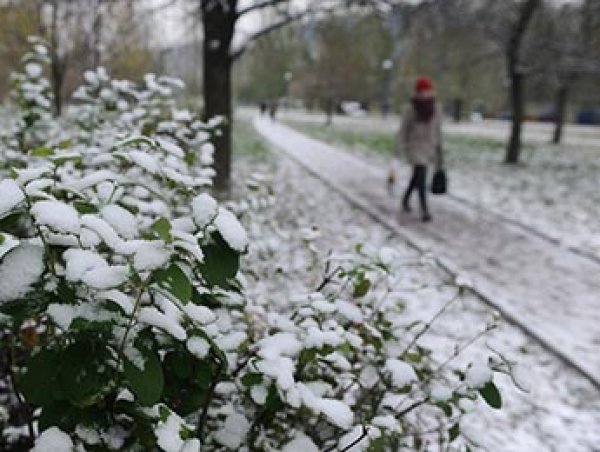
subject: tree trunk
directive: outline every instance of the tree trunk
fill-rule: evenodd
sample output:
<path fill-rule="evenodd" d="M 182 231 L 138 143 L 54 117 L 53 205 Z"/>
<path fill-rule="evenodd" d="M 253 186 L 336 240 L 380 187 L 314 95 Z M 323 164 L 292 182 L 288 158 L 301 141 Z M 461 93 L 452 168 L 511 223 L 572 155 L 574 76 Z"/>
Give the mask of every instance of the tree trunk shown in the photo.
<path fill-rule="evenodd" d="M 521 146 L 521 136 L 524 108 L 523 83 L 523 75 L 519 73 L 513 73 L 511 76 L 510 92 L 512 116 L 512 123 L 511 134 L 507 149 L 505 162 L 513 164 L 519 161 Z"/>
<path fill-rule="evenodd" d="M 52 12 L 50 32 L 51 56 L 51 66 L 52 86 L 54 106 L 54 112 L 55 116 L 60 116 L 62 112 L 62 90 L 64 79 L 64 73 L 65 63 L 59 52 L 59 28 L 58 19 L 59 21 L 58 1 L 54 0 L 52 4 Z"/>
<path fill-rule="evenodd" d="M 524 72 L 520 60 L 520 52 L 523 39 L 535 11 L 539 7 L 541 0 L 526 0 L 521 6 L 518 19 L 513 29 L 506 48 L 507 68 L 508 75 L 510 79 L 510 103 L 512 111 L 512 125 L 511 136 L 508 144 L 505 158 L 505 162 L 513 164 L 518 163 L 521 149 L 521 134 L 524 111 L 524 97 L 523 93 L 524 77 Z"/>
<path fill-rule="evenodd" d="M 209 119 L 216 116 L 222 116 L 226 121 L 220 128 L 220 133 L 214 138 L 215 152 L 215 168 L 216 172 L 215 189 L 222 191 L 228 191 L 230 182 L 231 156 L 232 106 L 231 81 L 232 59 L 230 55 L 230 48 L 236 20 L 236 0 L 228 0 L 228 8 L 217 3 L 205 0 L 202 3 L 202 16 L 204 31 L 203 54 L 203 65 L 204 118 Z"/>
<path fill-rule="evenodd" d="M 561 142 L 565 117 L 568 94 L 568 85 L 565 83 L 561 83 L 557 91 L 556 99 L 555 112 L 556 113 L 555 120 L 555 126 L 552 141 L 553 144 L 558 144 Z"/>

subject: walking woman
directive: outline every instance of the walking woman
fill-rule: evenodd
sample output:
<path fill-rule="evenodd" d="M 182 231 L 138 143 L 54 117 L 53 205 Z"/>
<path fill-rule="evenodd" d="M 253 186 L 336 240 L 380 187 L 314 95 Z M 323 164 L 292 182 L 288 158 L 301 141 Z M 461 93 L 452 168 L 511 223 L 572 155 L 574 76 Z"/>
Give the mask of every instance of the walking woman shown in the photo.
<path fill-rule="evenodd" d="M 404 152 L 413 168 L 412 177 L 403 197 L 402 206 L 404 211 L 409 212 L 411 193 L 417 189 L 423 222 L 431 221 L 431 216 L 428 209 L 426 194 L 427 166 L 434 163 L 439 170 L 442 166 L 441 122 L 442 118 L 441 109 L 436 101 L 433 83 L 428 77 L 422 76 L 416 80 L 413 96 L 409 105 L 405 108 L 400 129 L 398 133 L 396 144 L 396 154 L 399 158 Z"/>

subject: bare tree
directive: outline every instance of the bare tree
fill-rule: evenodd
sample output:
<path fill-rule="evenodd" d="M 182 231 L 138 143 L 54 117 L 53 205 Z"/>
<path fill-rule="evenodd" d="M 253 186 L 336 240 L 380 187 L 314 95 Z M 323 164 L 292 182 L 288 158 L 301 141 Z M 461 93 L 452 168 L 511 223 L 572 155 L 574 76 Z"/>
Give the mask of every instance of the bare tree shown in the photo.
<path fill-rule="evenodd" d="M 328 9 L 338 2 L 334 1 L 309 1 L 302 9 L 294 9 L 291 0 L 256 0 L 243 8 L 238 0 L 201 0 L 200 7 L 204 34 L 203 51 L 203 73 L 204 113 L 206 117 L 223 116 L 226 121 L 219 136 L 215 140 L 216 153 L 215 160 L 215 167 L 217 174 L 215 185 L 217 189 L 227 189 L 229 185 L 231 162 L 232 89 L 231 91 L 232 70 L 233 62 L 242 55 L 254 41 L 270 32 L 302 18 L 308 14 Z M 243 41 L 234 45 L 234 38 L 239 21 L 244 17 L 259 12 L 267 12 L 272 18 L 268 24 L 245 37 Z"/>
<path fill-rule="evenodd" d="M 521 139 L 522 125 L 524 118 L 524 79 L 526 75 L 523 62 L 520 54 L 524 38 L 534 13 L 541 3 L 541 0 L 524 0 L 520 6 L 516 22 L 511 28 L 506 48 L 507 76 L 508 74 L 510 85 L 510 104 L 512 112 L 512 122 L 511 133 L 506 153 L 505 160 L 506 163 L 518 163 L 521 149 Z"/>

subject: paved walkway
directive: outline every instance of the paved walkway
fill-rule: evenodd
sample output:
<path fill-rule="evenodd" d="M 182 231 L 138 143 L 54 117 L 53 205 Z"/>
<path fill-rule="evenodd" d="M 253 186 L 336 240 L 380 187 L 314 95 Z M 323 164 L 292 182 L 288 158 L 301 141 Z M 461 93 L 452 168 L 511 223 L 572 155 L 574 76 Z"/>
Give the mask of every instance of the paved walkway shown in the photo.
<path fill-rule="evenodd" d="M 308 137 L 286 126 L 257 118 L 254 123 L 257 130 L 273 144 L 317 175 L 326 180 L 385 221 L 391 223 L 420 248 L 430 250 L 456 272 L 467 273 L 477 289 L 506 315 L 522 325 L 559 354 L 571 361 L 598 386 L 600 381 L 600 265 L 515 226 L 499 220 L 494 216 L 446 197 L 430 197 L 434 222 L 422 225 L 417 214 L 399 213 L 398 199 L 392 199 L 385 190 L 385 169 L 370 165 L 349 153 Z"/>

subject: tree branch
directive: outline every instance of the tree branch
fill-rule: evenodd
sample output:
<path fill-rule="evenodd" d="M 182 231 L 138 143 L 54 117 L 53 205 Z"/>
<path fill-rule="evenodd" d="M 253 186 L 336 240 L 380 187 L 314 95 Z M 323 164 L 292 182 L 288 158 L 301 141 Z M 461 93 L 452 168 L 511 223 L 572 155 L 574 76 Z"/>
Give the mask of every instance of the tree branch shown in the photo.
<path fill-rule="evenodd" d="M 238 18 L 248 13 L 262 9 L 272 6 L 276 6 L 284 3 L 290 0 L 264 0 L 259 2 L 258 2 L 241 9 L 236 12 L 236 15 Z"/>
<path fill-rule="evenodd" d="M 310 8 L 298 13 L 285 15 L 282 19 L 271 24 L 249 35 L 245 42 L 236 49 L 232 49 L 230 56 L 232 61 L 239 59 L 245 52 L 250 44 L 260 38 L 284 26 L 301 19 L 314 11 Z"/>

